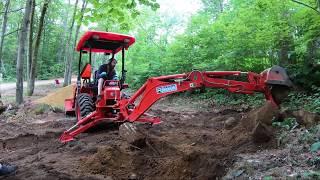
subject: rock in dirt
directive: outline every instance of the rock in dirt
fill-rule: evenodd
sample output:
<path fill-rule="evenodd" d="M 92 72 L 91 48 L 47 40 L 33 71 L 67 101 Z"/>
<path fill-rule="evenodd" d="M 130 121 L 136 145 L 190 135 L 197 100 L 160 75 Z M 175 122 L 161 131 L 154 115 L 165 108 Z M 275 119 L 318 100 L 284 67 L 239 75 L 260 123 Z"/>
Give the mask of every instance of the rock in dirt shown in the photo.
<path fill-rule="evenodd" d="M 233 117 L 230 117 L 225 121 L 224 126 L 226 129 L 230 129 L 237 125 L 238 124 L 238 120 L 237 119 Z"/>
<path fill-rule="evenodd" d="M 273 136 L 273 132 L 270 126 L 268 126 L 265 124 L 261 122 L 258 122 L 256 126 L 252 131 L 252 134 L 254 142 L 260 143 L 264 142 L 268 142 L 272 137 Z"/>
<path fill-rule="evenodd" d="M 132 123 L 123 123 L 119 128 L 119 135 L 130 144 L 139 148 L 143 148 L 146 144 L 146 135 L 142 133 L 136 125 Z"/>
<path fill-rule="evenodd" d="M 307 127 L 309 127 L 316 124 L 320 122 L 320 115 L 317 115 L 319 114 L 309 112 L 302 109 L 302 110 L 295 111 L 292 113 L 293 115 L 296 119 L 299 124 L 304 125 Z"/>
<path fill-rule="evenodd" d="M 137 174 L 133 173 L 132 172 L 128 179 L 131 180 L 137 180 L 138 179 Z"/>

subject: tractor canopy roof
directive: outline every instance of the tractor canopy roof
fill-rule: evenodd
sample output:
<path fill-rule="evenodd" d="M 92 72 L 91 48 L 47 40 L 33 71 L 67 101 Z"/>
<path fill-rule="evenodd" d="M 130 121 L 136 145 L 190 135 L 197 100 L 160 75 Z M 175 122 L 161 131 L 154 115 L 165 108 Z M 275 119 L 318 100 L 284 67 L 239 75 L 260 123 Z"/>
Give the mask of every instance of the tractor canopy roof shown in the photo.
<path fill-rule="evenodd" d="M 123 45 L 126 49 L 130 46 L 135 42 L 135 38 L 131 36 L 115 33 L 110 32 L 92 31 L 87 31 L 81 38 L 78 43 L 76 49 L 77 51 L 84 50 L 82 51 L 87 51 L 89 52 L 91 47 L 91 52 L 104 53 L 115 53 L 115 54 L 120 51 L 121 51 Z"/>

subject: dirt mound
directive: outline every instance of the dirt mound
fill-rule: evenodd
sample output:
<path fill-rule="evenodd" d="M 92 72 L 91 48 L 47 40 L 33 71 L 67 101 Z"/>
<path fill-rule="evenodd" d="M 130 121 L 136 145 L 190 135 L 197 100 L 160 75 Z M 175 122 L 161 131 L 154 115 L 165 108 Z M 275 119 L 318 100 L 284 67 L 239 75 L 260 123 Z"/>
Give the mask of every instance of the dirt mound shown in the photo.
<path fill-rule="evenodd" d="M 73 91 L 75 87 L 75 85 L 70 85 L 65 87 L 60 88 L 56 91 L 46 96 L 35 101 L 35 103 L 41 104 L 45 104 L 50 105 L 54 107 L 64 108 L 64 100 L 68 98 L 72 98 L 73 94 Z"/>
<path fill-rule="evenodd" d="M 132 164 L 132 159 L 130 155 L 120 150 L 119 148 L 115 147 L 102 147 L 100 148 L 99 148 L 97 153 L 96 153 L 92 156 L 84 159 L 83 169 L 86 171 L 96 174 L 108 174 L 108 172 L 112 172 L 110 170 L 112 169 L 115 174 L 111 174 L 114 175 L 118 174 L 117 170 L 121 171 L 121 166 L 125 167 L 130 167 L 130 164 Z M 129 168 L 127 169 L 130 170 Z"/>
<path fill-rule="evenodd" d="M 214 154 L 206 152 L 197 151 L 183 152 L 163 142 L 157 142 L 153 139 L 151 147 L 146 147 L 146 149 L 136 150 L 132 151 L 114 146 L 107 146 L 99 148 L 96 154 L 89 157 L 82 159 L 82 170 L 88 172 L 95 174 L 111 175 L 113 177 L 117 177 L 117 179 L 129 179 L 134 176 L 138 179 L 188 179 L 192 178 L 201 179 L 210 179 L 220 177 L 225 174 L 225 169 L 230 161 L 227 156 L 222 158 L 226 154 L 220 153 L 221 159 L 217 159 Z"/>
<path fill-rule="evenodd" d="M 251 133 L 254 139 L 254 141 L 259 142 L 265 142 L 269 141 L 272 137 L 273 136 L 272 121 L 279 118 L 280 114 L 279 108 L 275 106 L 270 102 L 266 102 L 263 106 L 251 111 L 241 119 L 241 124 L 245 127 L 247 131 Z"/>
<path fill-rule="evenodd" d="M 165 171 L 164 176 L 168 178 L 174 177 L 174 179 L 215 179 L 225 174 L 225 170 L 227 165 L 230 161 L 227 156 L 225 159 L 218 159 L 209 153 L 197 152 L 195 151 L 188 154 L 184 154 L 183 157 L 181 157 L 176 160 L 175 160 L 165 168 L 164 173 Z"/>
<path fill-rule="evenodd" d="M 154 110 L 149 113 L 156 114 L 161 117 L 164 122 L 150 129 L 145 129 L 144 133 L 147 135 L 146 146 L 140 147 L 132 147 L 126 140 L 120 140 L 116 145 L 113 143 L 107 146 L 101 146 L 96 153 L 81 160 L 81 170 L 96 174 L 115 177 L 117 179 L 126 179 L 134 177 L 138 179 L 215 179 L 223 176 L 226 172 L 228 167 L 232 165 L 236 154 L 246 152 L 254 152 L 260 148 L 272 147 L 275 144 L 257 144 L 253 143 L 251 134 L 240 122 L 241 115 L 237 117 L 231 117 L 239 123 L 233 123 L 233 128 L 224 129 L 224 122 L 230 120 L 230 115 L 221 116 L 213 118 L 216 114 L 212 112 L 187 113 L 177 113 L 165 110 Z"/>

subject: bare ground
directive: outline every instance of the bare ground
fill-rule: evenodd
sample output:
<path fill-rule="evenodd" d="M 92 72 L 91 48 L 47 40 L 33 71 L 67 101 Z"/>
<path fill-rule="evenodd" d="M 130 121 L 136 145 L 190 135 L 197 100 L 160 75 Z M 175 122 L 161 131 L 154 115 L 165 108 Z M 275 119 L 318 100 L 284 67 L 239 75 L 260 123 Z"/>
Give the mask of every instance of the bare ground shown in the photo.
<path fill-rule="evenodd" d="M 19 169 L 14 175 L 4 177 L 4 179 L 221 179 L 248 178 L 261 179 L 270 172 L 260 169 L 261 166 L 268 170 L 266 163 L 272 163 L 275 158 L 282 157 L 279 149 L 275 138 L 267 143 L 254 143 L 251 136 L 240 123 L 236 123 L 230 127 L 225 125 L 230 116 L 239 122 L 242 116 L 247 115 L 249 108 L 237 107 L 228 108 L 222 107 L 211 107 L 207 102 L 189 102 L 189 99 L 182 97 L 172 97 L 159 101 L 149 112 L 162 118 L 163 123 L 152 127 L 141 126 L 147 135 L 147 146 L 141 148 L 130 145 L 118 136 L 118 126 L 104 123 L 90 132 L 81 134 L 76 141 L 66 144 L 61 144 L 58 139 L 62 132 L 75 123 L 75 119 L 67 117 L 61 112 L 54 109 L 40 107 L 32 104 L 31 100 L 44 96 L 49 89 L 53 90 L 52 84 L 35 91 L 36 97 L 28 98 L 23 106 L 15 107 L 0 116 L 0 161 L 18 165 Z M 10 100 L 11 92 L 5 94 L 6 98 Z M 281 167 L 285 167 L 290 161 L 281 163 Z M 246 162 L 254 162 L 259 164 L 250 166 Z M 273 159 L 267 155 L 275 154 Z M 304 170 L 311 169 L 308 165 Z M 286 177 L 286 173 L 281 176 Z"/>

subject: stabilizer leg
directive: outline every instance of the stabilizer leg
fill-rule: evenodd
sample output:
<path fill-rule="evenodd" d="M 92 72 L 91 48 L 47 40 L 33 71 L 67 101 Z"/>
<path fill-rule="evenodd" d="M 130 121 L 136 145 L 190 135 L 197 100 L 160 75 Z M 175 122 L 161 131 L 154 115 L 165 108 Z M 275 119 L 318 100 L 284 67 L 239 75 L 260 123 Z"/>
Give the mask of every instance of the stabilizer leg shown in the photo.
<path fill-rule="evenodd" d="M 74 140 L 74 137 L 79 134 L 85 131 L 96 124 L 99 120 L 95 120 L 91 122 L 89 122 L 97 113 L 95 110 L 94 112 L 88 115 L 88 116 L 81 120 L 76 123 L 78 124 L 76 124 L 64 132 L 59 139 L 60 139 L 61 142 L 64 143 Z"/>

